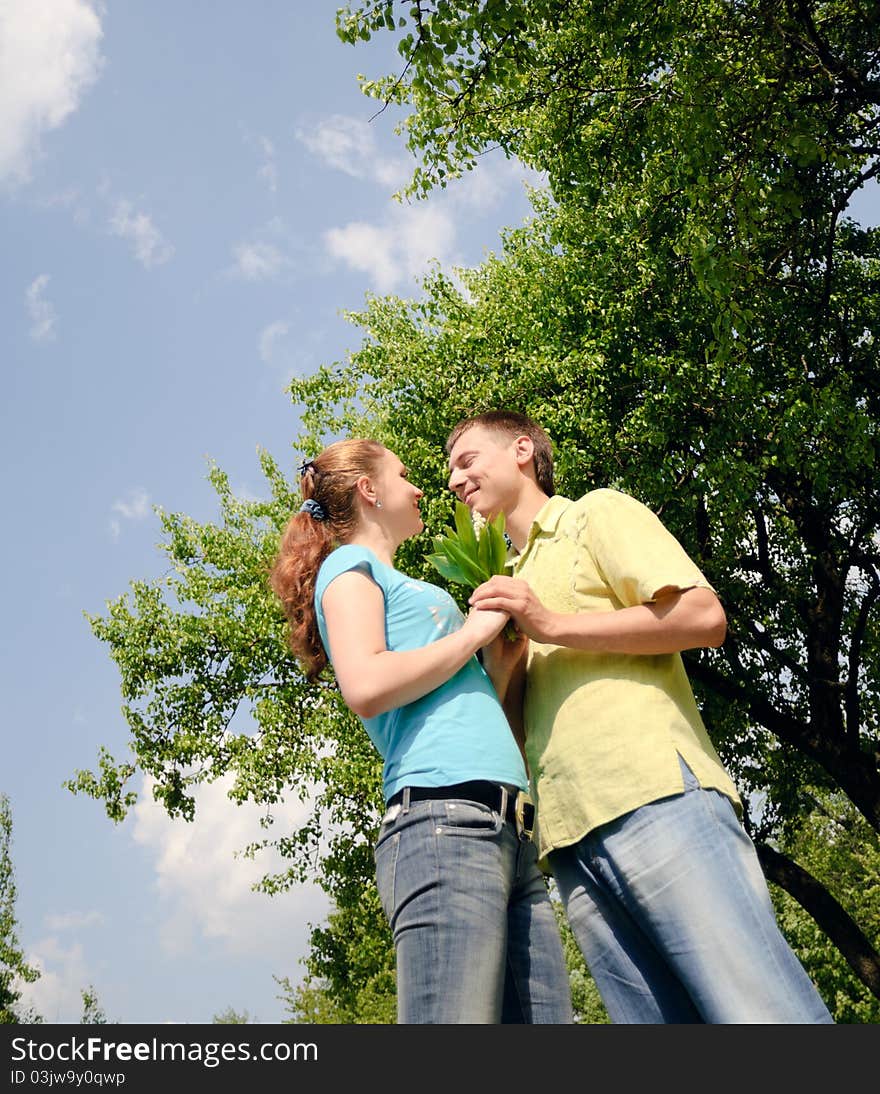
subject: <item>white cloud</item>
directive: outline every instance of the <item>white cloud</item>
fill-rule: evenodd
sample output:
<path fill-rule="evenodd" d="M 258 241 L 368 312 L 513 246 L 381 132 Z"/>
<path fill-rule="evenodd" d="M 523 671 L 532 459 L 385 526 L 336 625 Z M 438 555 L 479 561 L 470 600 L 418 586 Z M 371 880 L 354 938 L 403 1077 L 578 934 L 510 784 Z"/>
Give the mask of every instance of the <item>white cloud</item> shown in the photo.
<path fill-rule="evenodd" d="M 150 496 L 143 488 L 135 488 L 128 491 L 125 498 L 116 500 L 112 506 L 112 512 L 117 513 L 127 521 L 142 521 L 151 515 Z M 110 524 L 111 534 L 114 540 L 119 538 L 121 531 L 121 524 L 119 520 L 111 517 Z"/>
<path fill-rule="evenodd" d="M 135 257 L 148 269 L 166 262 L 173 256 L 174 249 L 152 222 L 151 218 L 145 213 L 133 211 L 132 203 L 123 199 L 118 201 L 110 218 L 110 229 L 113 234 L 132 242 Z"/>
<path fill-rule="evenodd" d="M 270 243 L 261 242 L 239 244 L 234 249 L 235 265 L 234 269 L 238 276 L 250 281 L 257 281 L 270 279 L 278 275 L 288 262 L 279 249 Z"/>
<path fill-rule="evenodd" d="M 52 209 L 59 208 L 69 210 L 76 225 L 85 225 L 90 220 L 90 213 L 78 189 L 70 187 L 44 198 L 38 199 L 37 204 L 43 208 Z"/>
<path fill-rule="evenodd" d="M 475 169 L 452 181 L 443 193 L 451 203 L 458 206 L 462 211 L 469 210 L 482 213 L 501 203 L 511 191 L 522 191 L 526 184 L 532 187 L 541 187 L 547 185 L 547 176 L 528 167 L 515 158 L 509 159 L 498 154 L 494 159 L 483 158 Z"/>
<path fill-rule="evenodd" d="M 104 916 L 96 910 L 85 912 L 70 912 L 58 914 L 50 914 L 45 917 L 45 924 L 50 931 L 56 932 L 68 930 L 77 930 L 85 928 L 102 926 L 105 922 Z"/>
<path fill-rule="evenodd" d="M 146 780 L 134 813 L 133 838 L 154 858 L 164 948 L 172 954 L 189 950 L 201 937 L 219 941 L 229 954 L 274 956 L 283 955 L 285 966 L 307 952 L 311 924 L 322 920 L 328 909 L 328 900 L 317 886 L 301 886 L 273 897 L 252 891 L 252 885 L 268 872 L 281 868 L 281 860 L 273 853 L 258 854 L 255 859 L 237 858 L 235 854 L 251 842 L 267 836 L 259 821 L 262 811 L 249 803 L 238 806 L 227 797 L 231 779 L 223 778 L 196 791 L 196 819 L 191 823 L 171 820 L 153 799 L 150 781 Z M 277 830 L 285 832 L 305 819 L 307 807 L 295 801 L 273 807 Z"/>
<path fill-rule="evenodd" d="M 397 207 L 381 226 L 363 222 L 352 222 L 342 227 L 328 230 L 324 236 L 326 246 L 332 256 L 345 262 L 350 268 L 367 273 L 375 289 L 382 293 L 391 291 L 403 281 L 423 276 L 432 260 L 446 266 L 456 263 L 455 241 L 456 226 L 452 216 L 436 206 L 419 205 Z"/>
<path fill-rule="evenodd" d="M 253 859 L 236 856 L 249 844 L 268 835 L 259 822 L 264 810 L 250 804 L 237 805 L 227 797 L 231 781 L 227 777 L 197 790 L 195 821 L 171 820 L 152 796 L 152 780 L 145 777 L 129 822 L 128 833 L 153 866 L 155 895 L 150 908 L 149 922 L 158 924 L 159 947 L 171 959 L 210 943 L 231 960 L 268 959 L 279 970 L 296 970 L 299 960 L 308 953 L 312 925 L 322 922 L 331 908 L 327 896 L 315 885 L 300 885 L 272 897 L 251 888 L 265 874 L 284 869 L 284 862 L 273 850 L 260 853 Z M 97 980 L 85 957 L 91 953 L 89 942 L 66 945 L 62 932 L 100 927 L 104 921 L 98 912 L 67 912 L 46 917 L 46 925 L 53 933 L 27 947 L 26 961 L 42 973 L 38 981 L 21 986 L 23 1009 L 31 1006 L 50 1023 L 78 1022 L 82 1013 L 81 991 Z M 286 833 L 305 820 L 308 807 L 295 799 L 272 807 L 277 822 L 270 832 Z"/>
<path fill-rule="evenodd" d="M 268 501 L 265 490 L 262 493 L 257 491 L 247 484 L 232 484 L 232 494 L 235 499 L 244 502 L 252 502 L 264 503 Z"/>
<path fill-rule="evenodd" d="M 128 520 L 141 520 L 150 515 L 150 498 L 148 493 L 140 487 L 130 491 L 126 500 L 117 500 L 113 505 L 113 511 L 118 512 Z"/>
<path fill-rule="evenodd" d="M 99 17 L 92 3 L 82 0 L 6 0 L 0 7 L 0 180 L 27 181 L 43 134 L 60 126 L 77 108 L 84 93 L 97 77 L 101 69 L 100 42 L 103 34 Z"/>
<path fill-rule="evenodd" d="M 432 194 L 430 202 L 393 203 L 378 221 L 356 220 L 325 230 L 323 240 L 328 255 L 345 263 L 350 268 L 367 274 L 375 290 L 385 293 L 397 289 L 402 282 L 422 278 L 433 261 L 454 276 L 452 267 L 482 262 L 484 255 L 464 255 L 458 236 L 465 237 L 470 223 L 508 200 L 514 190 L 523 199 L 525 184 L 540 186 L 546 180 L 517 160 L 497 156 L 483 158 L 477 168 Z M 357 178 L 401 186 L 409 176 L 409 168 L 403 161 L 382 159 L 368 123 L 336 115 L 307 132 L 299 131 L 299 139 L 327 164 Z"/>
<path fill-rule="evenodd" d="M 257 174 L 266 184 L 270 192 L 274 194 L 277 190 L 278 182 L 278 170 L 275 155 L 274 143 L 263 135 L 259 139 L 260 146 L 263 153 L 263 161 Z"/>
<path fill-rule="evenodd" d="M 309 129 L 297 129 L 296 137 L 327 166 L 340 170 L 356 178 L 367 178 L 386 186 L 397 188 L 406 182 L 411 168 L 404 159 L 382 155 L 379 150 L 374 133 L 367 122 L 344 115 L 333 115 Z"/>
<path fill-rule="evenodd" d="M 36 341 L 46 341 L 55 338 L 55 326 L 57 318 L 53 306 L 43 295 L 50 278 L 48 274 L 41 274 L 28 287 L 25 294 L 26 304 L 31 323 L 30 332 L 31 338 Z"/>
<path fill-rule="evenodd" d="M 259 337 L 259 351 L 261 359 L 267 363 L 271 362 L 275 351 L 276 343 L 285 337 L 289 330 L 289 323 L 280 320 L 271 323 L 264 328 Z"/>
<path fill-rule="evenodd" d="M 82 947 L 78 942 L 66 947 L 54 935 L 39 941 L 29 948 L 26 957 L 27 963 L 39 971 L 41 977 L 33 983 L 16 985 L 21 994 L 19 1006 L 23 1011 L 31 1008 L 49 1024 L 78 1022 L 82 1013 L 81 991 L 89 986 L 91 979 Z"/>

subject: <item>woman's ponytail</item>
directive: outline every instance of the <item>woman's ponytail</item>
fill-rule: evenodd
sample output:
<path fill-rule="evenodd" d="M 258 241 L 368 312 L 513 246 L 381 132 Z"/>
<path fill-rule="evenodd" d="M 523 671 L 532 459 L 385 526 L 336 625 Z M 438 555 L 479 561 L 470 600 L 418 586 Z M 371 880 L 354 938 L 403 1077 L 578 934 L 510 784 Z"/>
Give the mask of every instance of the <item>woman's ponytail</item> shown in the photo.
<path fill-rule="evenodd" d="M 327 653 L 320 638 L 314 601 L 315 585 L 321 564 L 334 547 L 347 541 L 356 529 L 358 520 L 355 484 L 361 476 L 374 474 L 385 448 L 376 441 L 351 439 L 332 444 L 312 461 L 305 461 L 301 467 L 301 490 L 303 505 L 289 520 L 282 534 L 278 552 L 269 573 L 269 583 L 281 603 L 289 625 L 288 639 L 291 650 L 303 665 L 308 680 L 314 680 L 328 663 Z"/>

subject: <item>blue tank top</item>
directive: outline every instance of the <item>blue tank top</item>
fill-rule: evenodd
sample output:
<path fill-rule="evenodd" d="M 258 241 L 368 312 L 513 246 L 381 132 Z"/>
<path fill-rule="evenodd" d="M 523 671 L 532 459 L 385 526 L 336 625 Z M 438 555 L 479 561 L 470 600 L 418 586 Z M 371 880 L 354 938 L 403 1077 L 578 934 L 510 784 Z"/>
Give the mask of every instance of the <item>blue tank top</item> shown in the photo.
<path fill-rule="evenodd" d="M 527 778 L 523 760 L 494 688 L 475 655 L 453 677 L 418 700 L 361 722 L 384 761 L 383 782 L 386 800 L 405 786 L 441 786 L 469 780 L 482 779 L 527 788 Z M 409 577 L 380 561 L 367 547 L 345 544 L 332 551 L 319 569 L 314 596 L 318 626 L 325 649 L 330 652 L 321 600 L 329 584 L 341 574 L 353 570 L 362 571 L 381 588 L 385 603 L 385 635 L 387 650 L 402 651 L 420 648 L 459 629 L 465 619 L 452 597 L 438 586 Z"/>

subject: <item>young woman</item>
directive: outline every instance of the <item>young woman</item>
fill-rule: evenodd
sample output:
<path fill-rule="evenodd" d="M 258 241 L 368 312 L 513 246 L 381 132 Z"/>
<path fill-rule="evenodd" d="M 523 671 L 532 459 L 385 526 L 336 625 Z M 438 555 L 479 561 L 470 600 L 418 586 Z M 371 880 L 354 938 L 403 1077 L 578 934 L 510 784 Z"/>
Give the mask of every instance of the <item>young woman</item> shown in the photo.
<path fill-rule="evenodd" d="M 311 679 L 330 661 L 345 702 L 360 718 L 384 761 L 383 778 L 386 807 L 375 850 L 377 884 L 396 947 L 398 1022 L 402 1023 L 572 1022 L 569 983 L 556 921 L 532 843 L 522 826 L 516 805 L 528 783 L 523 760 L 500 704 L 520 651 L 499 634 L 509 616 L 484 610 L 464 617 L 451 597 L 439 587 L 406 576 L 393 567 L 394 553 L 404 540 L 422 531 L 418 490 L 398 457 L 375 441 L 354 439 L 336 442 L 301 467 L 303 506 L 288 522 L 270 578 L 290 623 L 290 645 Z M 480 648 L 493 673 L 494 685 L 475 655 Z"/>

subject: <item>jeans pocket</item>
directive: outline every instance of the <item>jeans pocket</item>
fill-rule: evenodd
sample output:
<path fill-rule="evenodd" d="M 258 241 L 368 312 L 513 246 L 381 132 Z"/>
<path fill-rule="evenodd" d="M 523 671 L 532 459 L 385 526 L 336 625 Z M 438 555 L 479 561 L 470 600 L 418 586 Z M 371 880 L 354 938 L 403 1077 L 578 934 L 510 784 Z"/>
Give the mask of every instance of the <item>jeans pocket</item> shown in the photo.
<path fill-rule="evenodd" d="M 394 906 L 394 898 L 395 880 L 397 861 L 400 843 L 400 832 L 389 831 L 380 837 L 374 849 L 375 876 L 380 902 L 387 917 L 390 921 Z"/>
<path fill-rule="evenodd" d="M 489 807 L 480 803 L 463 800 L 449 800 L 444 803 L 444 815 L 438 819 L 438 827 L 446 832 L 477 838 L 493 837 L 499 833 L 504 822 L 500 815 Z"/>

